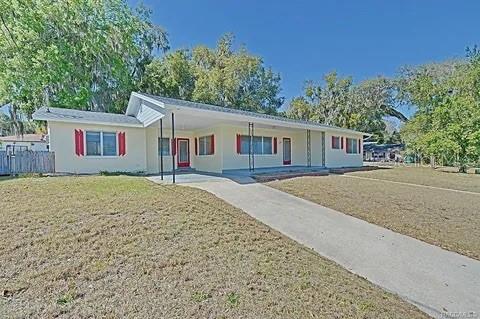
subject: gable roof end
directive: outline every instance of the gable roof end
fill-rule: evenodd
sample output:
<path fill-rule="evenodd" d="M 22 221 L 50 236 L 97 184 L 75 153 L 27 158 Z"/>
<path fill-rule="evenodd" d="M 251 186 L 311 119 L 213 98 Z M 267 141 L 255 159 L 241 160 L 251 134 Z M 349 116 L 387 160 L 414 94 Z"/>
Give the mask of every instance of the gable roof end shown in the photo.
<path fill-rule="evenodd" d="M 167 108 L 192 108 L 198 110 L 202 110 L 216 113 L 220 116 L 235 116 L 236 118 L 245 120 L 245 121 L 258 119 L 263 122 L 290 127 L 299 127 L 309 129 L 325 131 L 325 130 L 332 131 L 339 133 L 348 133 L 358 135 L 370 136 L 371 134 L 358 131 L 309 121 L 288 119 L 289 118 L 265 114 L 219 106 L 177 99 L 134 92 L 130 95 L 136 99 L 147 101 L 161 108 L 164 114 Z M 129 102 L 129 109 L 133 110 L 134 106 L 131 107 Z M 127 108 L 127 115 L 129 111 Z"/>

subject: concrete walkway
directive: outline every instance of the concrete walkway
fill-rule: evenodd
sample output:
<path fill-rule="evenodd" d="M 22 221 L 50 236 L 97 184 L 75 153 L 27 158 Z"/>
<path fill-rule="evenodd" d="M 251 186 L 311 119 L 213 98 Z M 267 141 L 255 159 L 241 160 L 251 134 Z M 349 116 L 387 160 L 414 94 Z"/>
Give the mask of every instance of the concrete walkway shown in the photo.
<path fill-rule="evenodd" d="M 228 179 L 217 178 L 209 180 L 189 183 L 186 185 L 203 189 L 212 193 L 244 211 L 260 221 L 343 266 L 350 271 L 359 275 L 414 304 L 427 313 L 438 318 L 480 318 L 480 262 L 363 221 L 258 183 L 248 183 L 240 184 Z"/>

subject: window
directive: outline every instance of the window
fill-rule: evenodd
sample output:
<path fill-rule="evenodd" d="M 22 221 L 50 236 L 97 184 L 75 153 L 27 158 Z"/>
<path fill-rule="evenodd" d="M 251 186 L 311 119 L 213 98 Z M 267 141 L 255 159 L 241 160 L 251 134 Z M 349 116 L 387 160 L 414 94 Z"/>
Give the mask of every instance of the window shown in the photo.
<path fill-rule="evenodd" d="M 87 130 L 86 135 L 86 144 L 87 148 L 86 153 L 87 156 L 100 156 L 101 154 L 101 133 L 99 132 L 88 132 Z"/>
<path fill-rule="evenodd" d="M 270 137 L 263 137 L 263 154 L 272 154 L 272 138 Z"/>
<path fill-rule="evenodd" d="M 272 137 L 257 136 L 253 136 L 253 154 L 261 155 L 263 154 L 265 155 L 272 154 Z M 249 147 L 250 137 L 247 135 L 242 135 L 240 138 L 241 145 L 240 150 L 240 154 L 249 154 Z"/>
<path fill-rule="evenodd" d="M 107 132 L 103 133 L 103 155 L 106 156 L 116 156 L 117 154 L 116 135 L 116 133 L 105 133 Z"/>
<path fill-rule="evenodd" d="M 167 136 L 165 139 L 165 137 L 162 139 L 158 138 L 158 154 L 161 155 L 167 156 L 170 155 L 170 140 Z"/>
<path fill-rule="evenodd" d="M 341 138 L 338 136 L 332 136 L 332 149 L 340 149 L 341 147 Z"/>
<path fill-rule="evenodd" d="M 263 154 L 263 137 L 259 136 L 254 136 L 253 139 L 253 154 Z"/>
<path fill-rule="evenodd" d="M 347 138 L 346 141 L 346 145 L 347 147 L 346 152 L 349 154 L 357 154 L 358 152 L 358 148 L 357 143 L 358 143 L 357 139 L 349 138 Z"/>
<path fill-rule="evenodd" d="M 100 132 L 86 131 L 86 156 L 117 156 L 117 134 L 113 132 Z"/>
<path fill-rule="evenodd" d="M 213 144 L 212 146 L 213 135 L 209 135 L 211 136 L 205 136 L 198 138 L 199 148 L 199 155 L 213 155 L 214 153 Z"/>

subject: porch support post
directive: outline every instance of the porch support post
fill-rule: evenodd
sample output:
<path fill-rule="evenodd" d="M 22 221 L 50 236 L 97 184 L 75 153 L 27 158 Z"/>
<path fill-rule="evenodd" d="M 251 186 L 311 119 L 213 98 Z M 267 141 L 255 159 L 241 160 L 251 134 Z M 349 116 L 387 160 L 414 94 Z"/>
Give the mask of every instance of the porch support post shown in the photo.
<path fill-rule="evenodd" d="M 248 157 L 249 171 L 251 171 L 251 150 L 252 146 L 251 129 L 251 124 L 249 121 L 248 126 L 248 134 L 249 138 L 248 149 Z"/>
<path fill-rule="evenodd" d="M 175 122 L 174 118 L 174 114 L 172 111 L 171 120 L 171 134 L 172 144 L 170 148 L 171 148 L 172 160 L 172 181 L 174 185 L 176 181 L 175 170 L 175 156 L 176 152 L 175 137 L 175 131 L 174 126 L 175 128 L 174 122 Z"/>
<path fill-rule="evenodd" d="M 255 170 L 255 156 L 253 144 L 254 140 L 254 124 L 253 122 L 251 123 L 252 127 L 252 168 L 254 172 Z"/>
<path fill-rule="evenodd" d="M 326 164 L 325 161 L 325 148 L 326 150 L 325 143 L 325 132 L 321 132 L 322 146 L 322 165 L 324 168 Z"/>
<path fill-rule="evenodd" d="M 249 128 L 248 132 L 249 136 L 249 169 L 250 171 L 255 170 L 254 148 L 253 146 L 254 136 L 254 124 L 251 122 L 249 122 Z"/>
<path fill-rule="evenodd" d="M 163 121 L 164 120 L 160 119 L 160 166 L 161 180 L 165 179 L 164 178 L 164 174 L 163 157 Z"/>
<path fill-rule="evenodd" d="M 308 128 L 307 131 L 307 150 L 307 166 L 310 167 L 311 167 L 311 132 Z"/>

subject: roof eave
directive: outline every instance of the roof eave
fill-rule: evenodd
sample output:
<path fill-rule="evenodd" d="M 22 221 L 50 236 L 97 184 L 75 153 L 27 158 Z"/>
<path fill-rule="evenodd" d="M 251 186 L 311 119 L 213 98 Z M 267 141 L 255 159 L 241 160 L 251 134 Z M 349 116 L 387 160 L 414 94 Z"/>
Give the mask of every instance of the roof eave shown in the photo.
<path fill-rule="evenodd" d="M 140 123 L 136 124 L 132 123 L 123 123 L 109 122 L 103 121 L 81 120 L 59 119 L 54 119 L 46 117 L 38 116 L 33 116 L 34 121 L 35 120 L 40 120 L 49 122 L 66 123 L 71 123 L 76 124 L 80 123 L 87 124 L 101 125 L 110 126 L 131 127 L 143 128 L 144 126 Z"/>
<path fill-rule="evenodd" d="M 281 120 L 283 119 L 276 119 L 256 117 L 255 116 L 224 112 L 220 112 L 215 110 L 199 109 L 198 108 L 181 105 L 163 103 L 166 109 L 171 111 L 177 109 L 189 109 L 200 112 L 209 114 L 213 117 L 216 117 L 220 119 L 234 119 L 275 126 L 303 129 L 308 129 L 316 131 L 330 131 L 349 134 L 358 135 L 371 135 L 371 134 L 348 129 L 339 128 L 326 125 L 295 122 L 289 121 L 289 119 Z M 158 100 L 157 103 L 161 103 Z"/>
<path fill-rule="evenodd" d="M 309 129 L 317 131 L 330 131 L 339 132 L 357 135 L 371 136 L 371 134 L 354 130 L 341 128 L 332 126 L 312 123 L 303 123 L 294 121 L 286 118 L 284 119 L 279 117 L 278 119 L 270 118 L 263 118 L 259 116 L 226 112 L 215 110 L 203 109 L 189 106 L 167 103 L 137 92 L 132 92 L 131 97 L 152 103 L 166 109 L 184 109 L 186 108 L 208 113 L 219 118 L 236 118 L 242 120 L 248 120 L 259 123 L 288 127 Z M 129 109 L 132 103 L 129 103 Z M 214 104 L 210 106 L 216 107 Z M 127 115 L 128 113 L 128 107 L 127 109 Z"/>

